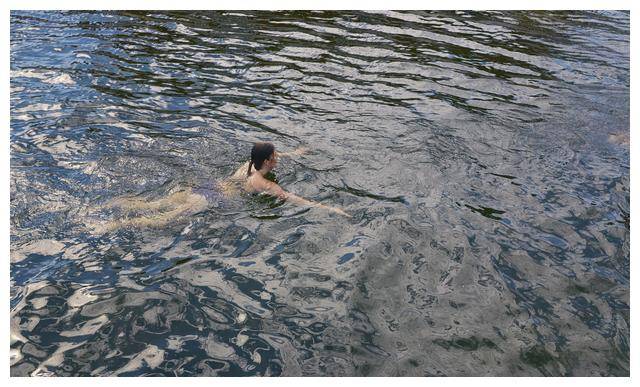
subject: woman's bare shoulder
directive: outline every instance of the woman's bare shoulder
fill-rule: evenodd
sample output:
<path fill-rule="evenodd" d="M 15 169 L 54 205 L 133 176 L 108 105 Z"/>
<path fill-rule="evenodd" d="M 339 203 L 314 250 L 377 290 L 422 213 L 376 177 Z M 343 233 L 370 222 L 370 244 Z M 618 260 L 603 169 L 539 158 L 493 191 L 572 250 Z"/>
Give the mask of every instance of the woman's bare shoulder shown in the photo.
<path fill-rule="evenodd" d="M 247 170 L 250 162 L 246 162 L 238 168 L 235 173 L 226 180 L 225 184 L 238 186 L 242 186 L 246 192 L 252 193 L 259 192 L 268 192 L 278 196 L 284 196 L 282 189 L 277 184 L 266 179 L 252 167 L 252 174 L 247 177 Z"/>
<path fill-rule="evenodd" d="M 267 180 L 258 173 L 255 173 L 250 176 L 246 178 L 244 186 L 246 191 L 250 192 L 259 192 L 263 191 L 266 187 Z"/>
<path fill-rule="evenodd" d="M 253 192 L 259 192 L 266 193 L 270 195 L 276 196 L 282 199 L 286 199 L 287 193 L 276 183 L 269 180 L 258 174 L 254 178 L 253 174 L 246 182 L 250 185 Z"/>
<path fill-rule="evenodd" d="M 224 179 L 218 183 L 219 187 L 225 195 L 230 196 L 235 195 L 239 193 L 241 189 L 247 190 L 247 170 L 249 162 L 245 162 L 240 166 L 237 169 L 232 175 Z"/>
<path fill-rule="evenodd" d="M 238 179 L 245 178 L 247 175 L 247 170 L 249 165 L 249 161 L 245 162 L 239 167 L 238 168 L 230 178 L 234 179 Z"/>

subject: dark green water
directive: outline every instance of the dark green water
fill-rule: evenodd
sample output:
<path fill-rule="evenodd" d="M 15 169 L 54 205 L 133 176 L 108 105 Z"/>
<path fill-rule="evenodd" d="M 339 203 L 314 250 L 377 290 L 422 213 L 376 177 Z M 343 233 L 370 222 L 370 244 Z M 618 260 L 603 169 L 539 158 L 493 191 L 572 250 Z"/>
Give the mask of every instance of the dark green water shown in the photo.
<path fill-rule="evenodd" d="M 629 375 L 629 12 L 63 12 L 12 11 L 11 16 L 11 170 L 11 375 L 102 376 L 378 375 L 449 376 Z M 254 141 L 272 141 L 282 152 L 306 145 L 310 153 L 281 161 L 275 176 L 287 191 L 347 210 L 353 218 L 266 200 L 240 198 L 216 204 L 160 227 L 130 227 L 102 233 L 88 232 L 89 210 L 119 196 L 152 201 L 180 189 L 223 179 L 245 160 Z M 90 215 L 118 218 L 118 212 Z"/>

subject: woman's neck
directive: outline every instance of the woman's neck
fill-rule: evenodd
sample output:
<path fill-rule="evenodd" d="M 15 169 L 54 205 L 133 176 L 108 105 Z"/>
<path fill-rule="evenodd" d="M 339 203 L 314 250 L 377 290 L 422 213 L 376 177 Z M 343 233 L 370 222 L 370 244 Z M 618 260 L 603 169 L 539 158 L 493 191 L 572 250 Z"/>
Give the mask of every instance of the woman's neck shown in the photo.
<path fill-rule="evenodd" d="M 266 174 L 270 172 L 270 169 L 266 168 L 265 169 L 264 167 L 259 170 L 256 171 L 260 174 L 260 175 L 264 177 L 265 175 L 266 177 Z"/>
<path fill-rule="evenodd" d="M 251 167 L 251 171 L 250 175 L 252 175 L 256 172 L 260 174 L 263 177 L 267 175 L 270 171 L 271 169 L 264 166 L 260 169 L 259 170 L 255 168 L 255 164 Z"/>

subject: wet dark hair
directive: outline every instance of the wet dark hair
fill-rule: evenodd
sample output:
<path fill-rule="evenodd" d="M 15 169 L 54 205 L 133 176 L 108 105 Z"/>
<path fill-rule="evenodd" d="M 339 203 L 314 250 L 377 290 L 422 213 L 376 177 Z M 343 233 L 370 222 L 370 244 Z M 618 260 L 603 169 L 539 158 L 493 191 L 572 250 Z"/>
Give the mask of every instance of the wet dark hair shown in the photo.
<path fill-rule="evenodd" d="M 247 176 L 251 175 L 251 168 L 253 164 L 258 171 L 262 166 L 265 160 L 269 159 L 275 152 L 275 148 L 273 144 L 266 142 L 259 142 L 254 144 L 251 153 L 251 160 L 248 167 Z"/>

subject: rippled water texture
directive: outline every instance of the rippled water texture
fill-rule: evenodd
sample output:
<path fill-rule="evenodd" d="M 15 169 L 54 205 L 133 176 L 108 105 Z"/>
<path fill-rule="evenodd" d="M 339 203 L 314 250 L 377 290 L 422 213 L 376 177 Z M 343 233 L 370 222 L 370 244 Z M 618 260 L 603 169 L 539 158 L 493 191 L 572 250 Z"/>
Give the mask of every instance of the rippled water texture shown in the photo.
<path fill-rule="evenodd" d="M 629 12 L 17 12 L 11 12 L 11 375 L 288 375 L 475 375 L 629 375 Z M 247 159 L 252 142 L 267 140 L 283 152 L 307 145 L 309 153 L 279 162 L 276 179 L 288 191 L 347 210 L 353 218 L 264 199 L 242 197 L 220 201 L 166 223 L 97 232 L 88 225 L 134 215 L 96 209 L 113 199 L 134 197 L 148 203 L 188 188 L 222 180 Z"/>

